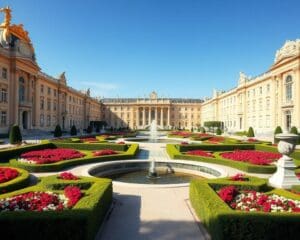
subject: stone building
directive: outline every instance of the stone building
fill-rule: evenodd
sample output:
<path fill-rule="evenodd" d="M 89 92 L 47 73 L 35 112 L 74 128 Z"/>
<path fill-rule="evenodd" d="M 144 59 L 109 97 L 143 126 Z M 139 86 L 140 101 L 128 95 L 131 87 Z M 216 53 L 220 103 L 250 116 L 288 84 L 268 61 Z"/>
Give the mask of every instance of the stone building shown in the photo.
<path fill-rule="evenodd" d="M 35 57 L 35 52 L 27 31 L 25 31 L 22 24 L 16 25 L 11 23 L 11 9 L 7 7 L 0 9 L 5 15 L 3 23 L 0 26 L 0 124 L 0 133 L 7 133 L 10 125 L 17 124 L 23 129 L 34 129 L 53 130 L 56 124 L 60 124 L 63 129 L 69 129 L 73 124 L 80 128 L 86 128 L 90 121 L 100 121 L 101 104 L 99 100 L 91 97 L 89 91 L 82 92 L 67 86 L 67 82 L 64 72 L 57 78 L 49 76 L 41 71 Z"/>

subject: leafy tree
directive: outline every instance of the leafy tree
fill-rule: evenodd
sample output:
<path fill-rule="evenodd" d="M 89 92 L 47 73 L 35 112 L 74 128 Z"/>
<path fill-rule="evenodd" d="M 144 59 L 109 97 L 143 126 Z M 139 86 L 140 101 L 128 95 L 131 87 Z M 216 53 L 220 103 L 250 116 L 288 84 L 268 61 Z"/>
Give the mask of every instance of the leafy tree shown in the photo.
<path fill-rule="evenodd" d="M 298 131 L 296 127 L 294 126 L 293 126 L 290 131 L 290 133 L 298 135 Z"/>
<path fill-rule="evenodd" d="M 221 129 L 219 128 L 217 128 L 216 133 L 216 135 L 221 135 L 222 133 Z"/>
<path fill-rule="evenodd" d="M 13 125 L 10 131 L 9 136 L 9 140 L 10 144 L 18 144 L 22 142 L 22 137 L 20 129 L 18 125 Z"/>

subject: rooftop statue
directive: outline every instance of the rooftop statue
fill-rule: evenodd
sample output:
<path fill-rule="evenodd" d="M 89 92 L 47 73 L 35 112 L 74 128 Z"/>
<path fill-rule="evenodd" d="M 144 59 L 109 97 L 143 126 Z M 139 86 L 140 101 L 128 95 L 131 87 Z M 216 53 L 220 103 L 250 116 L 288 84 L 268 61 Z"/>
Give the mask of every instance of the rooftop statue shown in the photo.
<path fill-rule="evenodd" d="M 4 27 L 8 27 L 10 25 L 11 17 L 11 10 L 8 6 L 4 8 L 0 8 L 0 12 L 3 12 L 5 14 L 3 24 L 2 22 L 0 26 Z"/>

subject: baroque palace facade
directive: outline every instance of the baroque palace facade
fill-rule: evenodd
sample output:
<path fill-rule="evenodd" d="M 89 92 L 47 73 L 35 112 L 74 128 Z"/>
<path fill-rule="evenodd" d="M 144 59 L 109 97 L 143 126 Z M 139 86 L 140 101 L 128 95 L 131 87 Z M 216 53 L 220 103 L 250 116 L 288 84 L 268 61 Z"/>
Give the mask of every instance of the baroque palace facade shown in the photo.
<path fill-rule="evenodd" d="M 53 130 L 56 124 L 60 124 L 63 129 L 69 129 L 71 125 L 75 125 L 79 128 L 85 128 L 90 121 L 100 121 L 101 104 L 99 100 L 91 97 L 89 91 L 82 92 L 67 86 L 65 75 L 63 72 L 57 79 L 42 72 L 37 63 L 35 57 L 35 52 L 27 31 L 23 30 L 23 25 L 19 25 L 11 24 L 11 9 L 7 7 L 0 9 L 4 14 L 4 20 L 0 26 L 0 124 L 0 133 L 7 133 L 10 125 L 17 124 L 23 129 L 38 129 Z"/>
<path fill-rule="evenodd" d="M 42 72 L 36 61 L 34 49 L 27 31 L 20 25 L 11 24 L 11 10 L 7 7 L 0 9 L 4 14 L 4 20 L 0 26 L 0 133 L 6 133 L 12 124 L 17 124 L 23 129 L 34 129 L 53 130 L 56 124 L 60 124 L 63 129 L 69 129 L 73 125 L 80 129 L 86 128 L 93 121 L 105 121 L 109 127 L 129 127 L 133 129 L 139 129 L 148 127 L 152 120 L 156 120 L 158 127 L 167 129 L 175 127 L 189 129 L 203 126 L 205 121 L 222 121 L 226 129 L 230 131 L 236 131 L 247 130 L 251 125 L 256 132 L 273 132 L 277 125 L 287 130 L 293 126 L 300 128 L 300 40 L 288 41 L 276 52 L 275 61 L 267 72 L 255 78 L 251 78 L 241 73 L 236 87 L 228 91 L 214 91 L 212 98 L 203 100 L 199 99 L 161 98 L 154 92 L 147 98 L 92 98 L 89 91 L 79 91 L 68 86 L 64 72 L 57 79 Z"/>

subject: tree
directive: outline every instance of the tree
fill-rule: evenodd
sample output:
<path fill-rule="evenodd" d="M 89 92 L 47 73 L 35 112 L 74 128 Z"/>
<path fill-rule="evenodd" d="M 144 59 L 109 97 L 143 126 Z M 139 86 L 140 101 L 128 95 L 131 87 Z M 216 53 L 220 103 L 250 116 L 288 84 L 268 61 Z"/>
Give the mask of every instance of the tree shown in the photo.
<path fill-rule="evenodd" d="M 217 128 L 216 133 L 216 135 L 221 135 L 222 133 L 221 129 L 219 128 Z"/>
<path fill-rule="evenodd" d="M 18 144 L 22 142 L 22 137 L 20 129 L 18 125 L 13 125 L 10 131 L 9 136 L 9 140 L 10 144 Z"/>
<path fill-rule="evenodd" d="M 200 127 L 200 132 L 202 133 L 206 133 L 206 131 L 204 127 Z"/>
<path fill-rule="evenodd" d="M 71 136 L 73 136 L 77 135 L 77 130 L 75 125 L 74 124 L 71 128 L 70 133 Z"/>
<path fill-rule="evenodd" d="M 283 133 L 282 128 L 279 126 L 277 126 L 274 132 L 275 136 L 277 134 Z"/>
<path fill-rule="evenodd" d="M 54 137 L 61 137 L 62 135 L 62 131 L 60 125 L 58 125 L 60 124 L 56 125 L 54 132 Z"/>
<path fill-rule="evenodd" d="M 255 137 L 254 131 L 252 127 L 249 127 L 247 135 L 247 137 Z"/>
<path fill-rule="evenodd" d="M 293 126 L 290 131 L 290 133 L 298 135 L 298 131 L 296 127 L 294 126 Z"/>
<path fill-rule="evenodd" d="M 91 125 L 89 125 L 86 130 L 87 133 L 92 133 L 92 129 L 93 130 Z"/>

